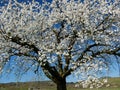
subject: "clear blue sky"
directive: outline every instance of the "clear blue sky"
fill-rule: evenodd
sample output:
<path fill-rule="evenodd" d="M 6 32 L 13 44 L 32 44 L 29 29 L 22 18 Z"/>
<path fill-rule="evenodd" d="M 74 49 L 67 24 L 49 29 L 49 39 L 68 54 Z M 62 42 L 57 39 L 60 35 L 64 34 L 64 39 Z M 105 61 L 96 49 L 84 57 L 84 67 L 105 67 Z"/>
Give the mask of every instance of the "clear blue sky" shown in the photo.
<path fill-rule="evenodd" d="M 19 81 L 23 82 L 28 81 L 42 80 L 49 80 L 43 76 L 43 77 L 37 75 L 30 71 L 30 72 L 27 73 L 23 75 L 21 79 L 17 79 L 17 78 L 13 73 L 6 75 L 4 75 L 0 76 L 0 83 L 16 82 Z M 119 68 L 115 66 L 118 66 L 118 64 L 114 62 L 113 66 L 112 66 L 108 75 L 111 77 L 119 77 L 120 75 Z M 74 75 L 73 77 L 72 75 L 68 77 L 67 80 L 69 82 L 73 82 L 78 80 L 75 78 L 74 79 Z M 26 1 L 33 1 L 31 0 L 18 0 L 19 2 Z M 43 1 L 41 0 L 35 0 L 38 1 L 41 3 Z M 52 0 L 46 0 L 50 2 Z M 2 5 L 1 3 L 0 5 Z"/>

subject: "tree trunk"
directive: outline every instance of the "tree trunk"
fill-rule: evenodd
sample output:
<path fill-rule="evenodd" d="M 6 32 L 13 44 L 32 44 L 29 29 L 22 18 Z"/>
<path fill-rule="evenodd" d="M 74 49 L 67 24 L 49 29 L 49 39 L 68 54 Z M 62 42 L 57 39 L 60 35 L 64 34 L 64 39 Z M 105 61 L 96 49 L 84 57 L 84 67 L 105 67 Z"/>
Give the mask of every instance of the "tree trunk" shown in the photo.
<path fill-rule="evenodd" d="M 60 80 L 57 84 L 57 90 L 67 90 L 66 83 L 66 79 L 64 79 Z"/>

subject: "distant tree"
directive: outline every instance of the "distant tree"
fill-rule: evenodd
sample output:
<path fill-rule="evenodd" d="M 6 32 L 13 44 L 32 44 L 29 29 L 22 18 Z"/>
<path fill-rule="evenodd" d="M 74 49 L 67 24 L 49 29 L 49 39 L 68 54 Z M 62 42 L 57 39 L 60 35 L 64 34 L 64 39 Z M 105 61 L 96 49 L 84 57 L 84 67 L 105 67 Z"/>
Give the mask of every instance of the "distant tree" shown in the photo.
<path fill-rule="evenodd" d="M 32 2 L 19 2 L 16 0 L 10 0 L 7 4 L 0 6 L 0 69 L 2 70 L 5 65 L 9 64 L 12 56 L 17 56 L 13 59 L 18 62 L 16 65 L 20 65 L 20 71 L 22 72 L 33 67 L 35 73 L 39 70 L 40 66 L 41 67 L 46 76 L 54 82 L 57 86 L 57 90 L 66 90 L 66 77 L 74 73 L 79 76 L 86 75 L 85 77 L 89 76 L 105 68 L 107 69 L 107 65 L 110 60 L 113 61 L 110 56 L 114 56 L 118 61 L 120 56 L 120 0 L 52 0 L 51 2 L 47 2 L 47 0 L 41 0 L 44 2 L 40 3 L 33 0 Z"/>

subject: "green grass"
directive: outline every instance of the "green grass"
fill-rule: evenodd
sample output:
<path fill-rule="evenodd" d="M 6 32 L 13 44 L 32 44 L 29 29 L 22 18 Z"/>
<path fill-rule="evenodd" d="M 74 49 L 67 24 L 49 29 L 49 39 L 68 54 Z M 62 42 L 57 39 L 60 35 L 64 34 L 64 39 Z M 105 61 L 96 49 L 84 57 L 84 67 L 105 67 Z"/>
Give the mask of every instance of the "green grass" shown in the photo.
<path fill-rule="evenodd" d="M 72 89 L 68 88 L 68 90 L 120 90 L 120 86 L 119 88 L 104 88 L 94 89 L 96 88 L 90 89 L 86 89 L 74 88 L 70 88 Z M 28 90 L 28 88 L 10 88 L 12 89 L 8 88 L 0 88 L 0 90 Z M 45 89 L 39 89 L 42 90 L 56 90 L 56 88 L 47 88 Z"/>
<path fill-rule="evenodd" d="M 56 90 L 56 85 L 54 84 L 50 85 L 50 82 L 40 82 L 38 83 L 34 82 L 31 82 L 27 83 L 22 83 L 16 84 L 12 83 L 8 84 L 0 84 L 0 90 L 28 90 L 29 87 L 39 87 L 40 89 L 41 90 Z M 120 90 L 120 78 L 109 78 L 108 81 L 110 82 L 108 82 L 110 85 L 110 87 L 106 88 L 107 87 L 97 88 L 99 89 L 95 88 L 91 89 L 75 88 L 74 85 L 75 84 L 68 84 L 67 86 L 68 90 Z"/>

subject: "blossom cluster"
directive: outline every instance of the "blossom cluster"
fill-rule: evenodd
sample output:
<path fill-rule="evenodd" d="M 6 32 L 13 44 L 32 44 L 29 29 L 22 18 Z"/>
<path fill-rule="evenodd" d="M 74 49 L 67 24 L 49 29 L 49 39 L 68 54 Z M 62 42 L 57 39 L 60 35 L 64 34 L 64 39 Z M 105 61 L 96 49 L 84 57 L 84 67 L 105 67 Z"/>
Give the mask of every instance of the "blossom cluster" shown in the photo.
<path fill-rule="evenodd" d="M 89 76 L 87 80 L 79 81 L 77 84 L 78 87 L 82 86 L 84 88 L 91 88 L 89 89 L 95 88 L 99 88 L 104 87 L 102 86 L 108 87 L 111 85 L 109 84 L 108 83 L 108 79 L 107 78 L 99 80 L 101 79 L 99 78 L 100 79 L 93 77 Z M 75 86 L 76 86 L 76 85 L 75 84 Z"/>
<path fill-rule="evenodd" d="M 108 72 L 108 68 L 107 64 L 104 63 L 104 61 L 94 60 L 89 63 L 87 62 L 83 64 L 79 64 L 79 69 L 78 67 L 74 73 L 74 74 L 78 79 L 77 84 L 78 86 L 82 86 L 84 88 L 95 88 L 93 87 L 99 88 L 103 86 L 103 85 L 107 85 L 107 78 L 105 79 L 100 78 L 99 75 L 100 77 L 103 73 L 103 75 L 106 74 L 101 72 Z M 107 77 L 107 74 L 106 75 Z"/>

